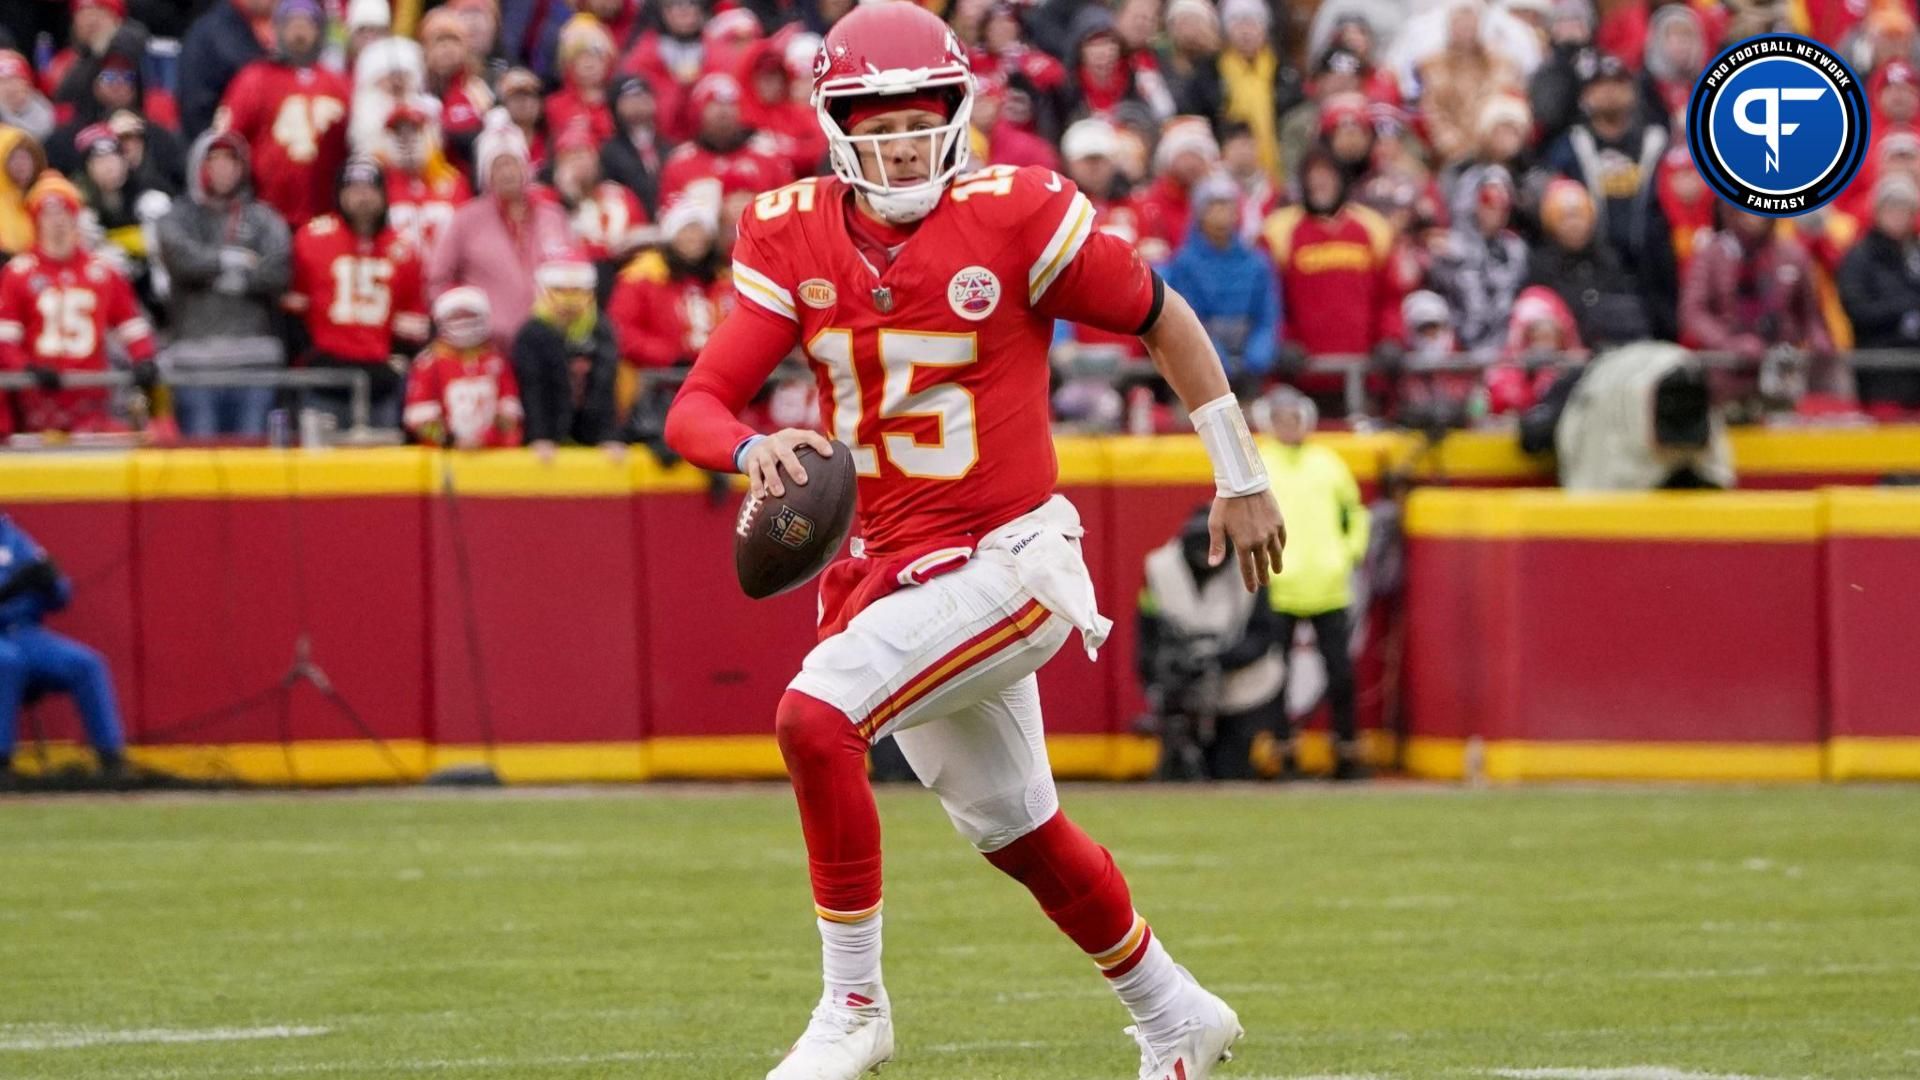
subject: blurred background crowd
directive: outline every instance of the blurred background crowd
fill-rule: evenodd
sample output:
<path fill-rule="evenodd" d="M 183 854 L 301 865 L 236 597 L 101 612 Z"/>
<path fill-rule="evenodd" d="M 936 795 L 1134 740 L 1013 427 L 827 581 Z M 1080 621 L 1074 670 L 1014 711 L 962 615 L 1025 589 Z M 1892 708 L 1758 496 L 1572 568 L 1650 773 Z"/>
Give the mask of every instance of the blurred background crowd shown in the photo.
<path fill-rule="evenodd" d="M 1095 203 L 1101 228 L 1129 239 L 1201 313 L 1258 425 L 1271 429 L 1270 393 L 1296 387 L 1329 419 L 1432 429 L 1511 423 L 1540 447 L 1597 355 L 1645 339 L 1679 344 L 1621 377 L 1675 391 L 1659 407 L 1709 400 L 1717 422 L 1786 415 L 1890 420 L 1920 410 L 1920 91 L 1911 0 L 1378 0 L 926 0 L 971 52 L 977 77 L 972 154 L 979 165 L 1045 165 L 1069 175 Z M 732 299 L 727 267 L 735 219 L 757 195 L 821 170 L 826 145 L 807 100 L 819 34 L 852 5 L 841 0 L 15 0 L 0 23 L 0 432 L 23 444 L 139 430 L 144 440 L 289 440 L 289 422 L 463 446 L 657 443 L 665 401 Z M 1803 32 L 1840 48 L 1870 87 L 1872 141 L 1861 175 L 1831 207 L 1793 220 L 1751 216 L 1716 198 L 1695 172 L 1680 123 L 1694 79 L 1723 44 L 1767 29 Z M 1185 423 L 1136 342 L 1060 325 L 1055 353 L 1057 419 L 1084 430 L 1174 431 Z M 752 406 L 766 423 L 813 422 L 815 390 L 797 366 Z"/>

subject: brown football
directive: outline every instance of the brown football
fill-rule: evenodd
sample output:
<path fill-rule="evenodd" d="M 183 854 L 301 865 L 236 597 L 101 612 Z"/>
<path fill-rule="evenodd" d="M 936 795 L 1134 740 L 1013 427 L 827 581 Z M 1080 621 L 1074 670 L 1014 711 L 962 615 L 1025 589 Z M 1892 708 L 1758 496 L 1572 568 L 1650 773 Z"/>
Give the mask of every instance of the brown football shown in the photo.
<path fill-rule="evenodd" d="M 851 452 L 841 442 L 833 441 L 833 455 L 824 459 L 812 447 L 800 446 L 794 451 L 809 479 L 799 485 L 781 468 L 785 495 L 746 496 L 736 520 L 734 547 L 736 572 L 741 588 L 751 599 L 764 599 L 793 589 L 812 579 L 837 555 L 851 527 L 855 511 L 856 481 Z"/>

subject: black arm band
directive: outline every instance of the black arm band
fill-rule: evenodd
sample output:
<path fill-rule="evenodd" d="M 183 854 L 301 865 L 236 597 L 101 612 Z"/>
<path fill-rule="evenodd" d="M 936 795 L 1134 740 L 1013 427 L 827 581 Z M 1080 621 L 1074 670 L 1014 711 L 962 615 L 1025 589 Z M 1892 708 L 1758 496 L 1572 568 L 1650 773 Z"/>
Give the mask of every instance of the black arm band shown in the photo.
<path fill-rule="evenodd" d="M 1165 298 L 1165 288 L 1164 281 L 1158 273 L 1150 269 L 1149 273 L 1152 281 L 1153 293 L 1150 308 L 1140 326 L 1135 332 L 1135 336 L 1144 336 L 1152 330 L 1161 315 Z"/>

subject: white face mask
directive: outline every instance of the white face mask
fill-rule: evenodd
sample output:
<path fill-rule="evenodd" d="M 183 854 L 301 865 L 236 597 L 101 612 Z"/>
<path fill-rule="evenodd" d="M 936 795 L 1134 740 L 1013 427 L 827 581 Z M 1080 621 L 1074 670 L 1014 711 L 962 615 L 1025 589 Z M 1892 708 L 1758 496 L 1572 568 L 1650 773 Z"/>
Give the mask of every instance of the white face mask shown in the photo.
<path fill-rule="evenodd" d="M 863 194 L 868 204 L 882 219 L 895 224 L 907 224 L 924 218 L 937 206 L 948 185 L 968 164 L 970 153 L 967 142 L 973 99 L 970 75 L 961 74 L 954 81 L 935 85 L 951 85 L 961 89 L 961 100 L 946 124 L 920 131 L 857 136 L 846 134 L 828 108 L 839 97 L 869 96 L 873 91 L 861 88 L 835 93 L 816 94 L 815 105 L 819 121 L 830 142 L 830 161 L 837 176 Z M 931 145 L 930 174 L 926 180 L 908 185 L 895 185 L 888 180 L 884 166 L 886 149 L 899 140 L 918 139 Z M 879 180 L 868 180 L 860 168 L 863 147 L 881 164 Z"/>

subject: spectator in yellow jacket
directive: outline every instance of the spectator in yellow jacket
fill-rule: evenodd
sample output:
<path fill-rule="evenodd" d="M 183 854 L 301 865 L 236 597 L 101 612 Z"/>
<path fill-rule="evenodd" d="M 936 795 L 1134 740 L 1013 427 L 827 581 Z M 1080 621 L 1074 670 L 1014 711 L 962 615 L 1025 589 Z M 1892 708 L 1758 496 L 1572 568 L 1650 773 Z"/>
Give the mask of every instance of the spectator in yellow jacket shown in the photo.
<path fill-rule="evenodd" d="M 1353 474 L 1335 451 L 1307 441 L 1318 420 L 1312 400 L 1284 386 L 1271 397 L 1276 438 L 1262 449 L 1275 496 L 1285 517 L 1288 533 L 1283 571 L 1269 584 L 1269 599 L 1279 618 L 1278 639 L 1287 650 L 1300 620 L 1310 621 L 1327 676 L 1327 694 L 1335 740 L 1335 779 L 1360 779 L 1367 774 L 1356 734 L 1355 683 L 1349 650 L 1352 571 L 1365 554 L 1370 521 Z M 1292 761 L 1290 728 L 1283 709 L 1280 736 L 1286 761 Z"/>

